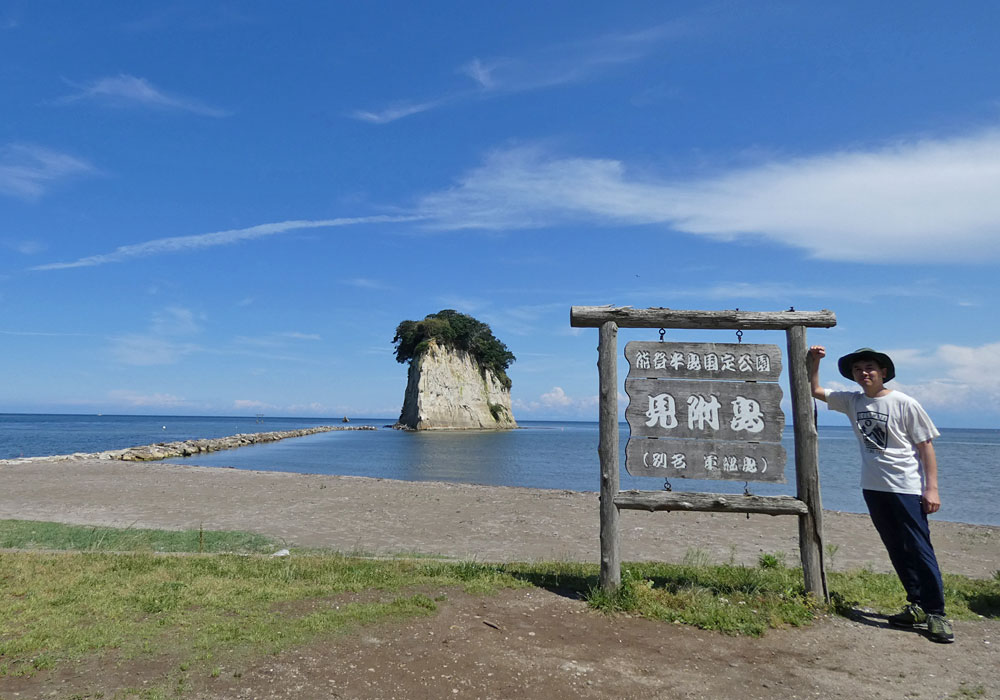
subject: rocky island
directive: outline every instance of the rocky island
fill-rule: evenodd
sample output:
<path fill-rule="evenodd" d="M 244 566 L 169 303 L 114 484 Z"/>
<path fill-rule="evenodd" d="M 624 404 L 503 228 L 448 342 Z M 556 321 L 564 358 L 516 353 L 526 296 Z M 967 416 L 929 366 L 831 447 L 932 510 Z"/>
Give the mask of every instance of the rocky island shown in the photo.
<path fill-rule="evenodd" d="M 453 310 L 443 310 L 420 321 L 403 321 L 397 328 L 393 342 L 396 346 L 396 360 L 401 363 L 409 363 L 408 379 L 401 414 L 396 427 L 409 430 L 470 429 L 505 430 L 517 427 L 512 411 L 510 393 L 511 381 L 505 372 L 515 358 L 506 346 L 494 336 L 489 326 L 471 317 Z"/>

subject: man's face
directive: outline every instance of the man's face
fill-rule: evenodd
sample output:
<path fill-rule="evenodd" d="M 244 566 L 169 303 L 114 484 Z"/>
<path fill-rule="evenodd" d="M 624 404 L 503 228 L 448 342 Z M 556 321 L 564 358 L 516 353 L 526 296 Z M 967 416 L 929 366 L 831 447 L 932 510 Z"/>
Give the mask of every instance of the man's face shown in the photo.
<path fill-rule="evenodd" d="M 884 382 L 886 370 L 882 368 L 873 360 L 860 360 L 852 364 L 852 374 L 853 378 L 866 392 L 871 389 L 880 390 Z"/>

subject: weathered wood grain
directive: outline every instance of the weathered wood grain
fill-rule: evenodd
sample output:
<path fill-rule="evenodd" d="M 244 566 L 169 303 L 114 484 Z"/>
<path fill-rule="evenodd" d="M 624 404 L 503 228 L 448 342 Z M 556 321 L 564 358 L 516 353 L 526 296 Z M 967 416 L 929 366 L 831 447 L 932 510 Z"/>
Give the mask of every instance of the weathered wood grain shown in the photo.
<path fill-rule="evenodd" d="M 719 311 L 677 310 L 666 308 L 637 309 L 630 307 L 596 306 L 572 306 L 570 314 L 570 326 L 575 327 L 598 327 L 609 321 L 615 322 L 618 327 L 627 328 L 727 329 L 742 330 L 785 330 L 793 326 L 814 327 L 831 327 L 836 325 L 836 315 L 830 310 L 808 311 L 756 312 L 732 310 Z"/>
<path fill-rule="evenodd" d="M 660 491 L 624 491 L 619 493 L 615 500 L 617 507 L 621 509 L 656 511 L 694 511 L 717 512 L 756 513 L 774 515 L 801 515 L 809 512 L 806 504 L 795 498 L 788 496 L 753 496 L 726 494 L 672 492 Z"/>
<path fill-rule="evenodd" d="M 818 468 L 818 435 L 813 408 L 814 404 L 807 372 L 807 351 L 806 329 L 800 325 L 786 331 L 789 363 L 789 379 L 793 417 L 797 492 L 798 498 L 808 505 L 808 512 L 799 518 L 800 550 L 806 591 L 823 600 L 829 600 L 823 555 L 822 509 Z"/>
<path fill-rule="evenodd" d="M 599 583 L 603 590 L 612 590 L 621 584 L 621 565 L 619 519 L 619 510 L 613 501 L 619 490 L 620 476 L 619 453 L 617 354 L 617 326 L 613 321 L 601 325 L 599 336 L 599 452 L 601 473 L 600 488 L 600 533 L 601 555 Z"/>

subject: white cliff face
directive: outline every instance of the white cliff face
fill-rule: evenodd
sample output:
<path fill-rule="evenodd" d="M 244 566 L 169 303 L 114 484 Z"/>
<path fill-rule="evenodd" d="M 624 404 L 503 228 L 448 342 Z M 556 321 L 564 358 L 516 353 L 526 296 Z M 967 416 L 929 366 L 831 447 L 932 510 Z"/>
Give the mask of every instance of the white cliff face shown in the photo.
<path fill-rule="evenodd" d="M 477 361 L 465 351 L 443 348 L 432 341 L 426 352 L 410 363 L 407 386 L 399 422 L 401 426 L 417 430 L 438 429 L 511 429 L 517 427 L 511 409 L 510 393 L 490 370 L 482 371 Z"/>

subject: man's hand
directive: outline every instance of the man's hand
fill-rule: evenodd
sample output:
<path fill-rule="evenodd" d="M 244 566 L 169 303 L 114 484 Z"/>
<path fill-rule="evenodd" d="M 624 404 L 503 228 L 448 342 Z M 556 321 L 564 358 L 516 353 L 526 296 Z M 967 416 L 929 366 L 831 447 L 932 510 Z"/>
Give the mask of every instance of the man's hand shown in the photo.
<path fill-rule="evenodd" d="M 825 347 L 817 345 L 809 348 L 807 355 L 807 365 L 812 397 L 826 402 L 826 391 L 820 386 L 818 373 L 820 361 L 826 354 Z"/>
<path fill-rule="evenodd" d="M 931 439 L 916 445 L 917 451 L 923 471 L 924 486 L 921 499 L 923 511 L 928 514 L 937 512 L 942 507 L 938 487 L 938 468 L 935 451 Z"/>
<path fill-rule="evenodd" d="M 925 513 L 930 514 L 937 512 L 940 508 L 941 504 L 939 493 L 937 488 L 928 488 L 923 491 L 922 498 L 922 508 Z"/>

